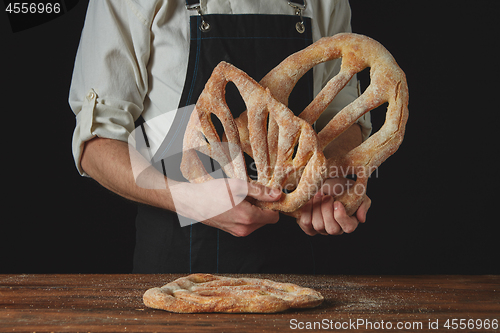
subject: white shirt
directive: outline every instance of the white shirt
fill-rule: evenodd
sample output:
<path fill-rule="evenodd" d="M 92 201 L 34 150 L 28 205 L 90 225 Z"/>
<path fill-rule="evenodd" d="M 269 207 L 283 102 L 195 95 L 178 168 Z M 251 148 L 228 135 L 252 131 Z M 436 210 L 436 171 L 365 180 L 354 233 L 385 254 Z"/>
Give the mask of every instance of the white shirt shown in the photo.
<path fill-rule="evenodd" d="M 83 175 L 80 160 L 84 143 L 96 136 L 127 142 L 129 135 L 134 129 L 134 122 L 141 115 L 147 121 L 168 112 L 175 112 L 178 106 L 187 72 L 189 48 L 189 17 L 198 13 L 186 10 L 184 0 L 90 0 L 87 15 L 76 58 L 70 92 L 69 103 L 76 116 L 76 125 L 73 137 L 73 153 L 78 170 Z M 351 11 L 347 0 L 308 0 L 303 16 L 312 18 L 313 42 L 324 36 L 330 36 L 342 32 L 350 32 Z M 202 13 L 207 14 L 275 14 L 295 15 L 295 11 L 286 0 L 202 0 Z M 340 69 L 341 60 L 334 60 L 314 67 L 314 94 L 318 93 L 321 89 Z M 328 112 L 332 116 L 358 97 L 357 81 L 353 79 L 339 94 L 329 107 Z M 372 129 L 368 113 L 359 120 L 365 140 Z"/>

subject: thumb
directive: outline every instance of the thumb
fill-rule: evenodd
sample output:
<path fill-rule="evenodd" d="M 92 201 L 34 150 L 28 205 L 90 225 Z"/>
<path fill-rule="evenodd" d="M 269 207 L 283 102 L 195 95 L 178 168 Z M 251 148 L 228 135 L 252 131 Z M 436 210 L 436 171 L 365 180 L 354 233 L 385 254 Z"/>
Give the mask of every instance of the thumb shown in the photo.
<path fill-rule="evenodd" d="M 249 183 L 248 190 L 248 196 L 249 196 L 260 201 L 277 201 L 281 197 L 282 193 L 279 189 L 273 189 L 257 183 Z"/>

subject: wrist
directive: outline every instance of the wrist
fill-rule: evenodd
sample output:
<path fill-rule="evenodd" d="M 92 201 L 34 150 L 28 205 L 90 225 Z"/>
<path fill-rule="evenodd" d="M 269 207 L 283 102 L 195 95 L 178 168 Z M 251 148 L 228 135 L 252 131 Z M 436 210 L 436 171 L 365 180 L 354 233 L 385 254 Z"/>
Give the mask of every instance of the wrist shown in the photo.
<path fill-rule="evenodd" d="M 164 197 L 163 201 L 164 203 L 164 208 L 174 212 L 185 217 L 196 219 L 193 203 L 199 201 L 196 197 L 196 189 L 197 184 L 192 184 L 188 182 L 182 182 L 176 181 L 165 177 L 166 189 L 163 193 Z M 202 202 L 197 202 L 200 204 Z"/>

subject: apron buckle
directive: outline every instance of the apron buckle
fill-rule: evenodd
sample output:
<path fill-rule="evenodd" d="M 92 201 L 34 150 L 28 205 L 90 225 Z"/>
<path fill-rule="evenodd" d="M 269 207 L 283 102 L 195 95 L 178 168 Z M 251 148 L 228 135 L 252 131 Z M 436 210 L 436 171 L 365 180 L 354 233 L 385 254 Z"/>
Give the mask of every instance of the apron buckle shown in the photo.
<path fill-rule="evenodd" d="M 305 27 L 302 14 L 304 12 L 302 11 L 306 9 L 306 0 L 302 0 L 304 1 L 288 1 L 288 5 L 289 5 L 295 9 L 295 15 L 299 16 L 300 18 L 300 22 L 298 22 L 295 26 L 297 31 L 301 34 L 305 32 Z"/>
<path fill-rule="evenodd" d="M 186 9 L 189 10 L 196 10 L 201 19 L 201 24 L 199 25 L 199 29 L 203 32 L 207 32 L 209 31 L 211 27 L 209 23 L 206 21 L 205 20 L 202 13 L 201 8 L 200 2 L 191 3 L 191 5 L 187 0 L 186 5 Z"/>

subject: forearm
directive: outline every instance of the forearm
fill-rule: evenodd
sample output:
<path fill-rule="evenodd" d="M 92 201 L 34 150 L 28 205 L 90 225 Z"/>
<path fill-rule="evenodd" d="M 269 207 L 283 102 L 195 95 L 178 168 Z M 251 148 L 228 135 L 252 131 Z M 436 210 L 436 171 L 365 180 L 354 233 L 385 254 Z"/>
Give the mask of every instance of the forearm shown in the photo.
<path fill-rule="evenodd" d="M 128 199 L 168 210 L 175 211 L 180 215 L 196 220 L 238 236 L 245 236 L 264 225 L 277 222 L 279 218 L 279 213 L 269 210 L 262 210 L 246 201 L 247 196 L 258 200 L 273 201 L 280 199 L 281 191 L 267 191 L 264 186 L 236 179 L 227 180 L 218 179 L 200 184 L 181 183 L 168 179 L 151 166 L 141 174 L 141 185 L 145 182 L 150 185 L 156 185 L 160 182 L 165 183 L 164 189 L 147 189 L 137 185 L 133 171 L 137 167 L 136 163 L 140 163 L 139 169 L 143 171 L 149 163 L 134 149 L 129 150 L 128 143 L 113 140 L 96 138 L 86 143 L 81 161 L 81 165 L 85 172 L 106 188 Z M 134 166 L 131 162 L 130 153 Z M 172 193 L 175 197 L 175 202 Z"/>
<path fill-rule="evenodd" d="M 133 153 L 132 160 L 136 163 L 142 164 L 146 167 L 149 163 L 134 149 L 129 149 L 129 145 L 124 142 L 116 140 L 99 138 L 95 138 L 85 143 L 84 149 L 81 160 L 81 165 L 84 171 L 91 177 L 106 188 L 119 195 L 127 199 L 165 209 L 174 211 L 174 205 L 167 180 L 162 174 L 152 167 L 148 168 L 144 173 L 143 177 L 147 177 L 149 182 L 161 182 L 159 189 L 149 189 L 138 186 L 133 173 L 130 153 Z"/>

